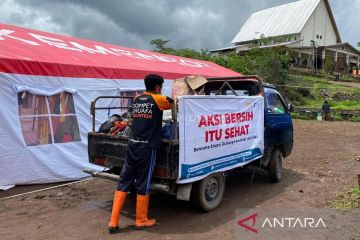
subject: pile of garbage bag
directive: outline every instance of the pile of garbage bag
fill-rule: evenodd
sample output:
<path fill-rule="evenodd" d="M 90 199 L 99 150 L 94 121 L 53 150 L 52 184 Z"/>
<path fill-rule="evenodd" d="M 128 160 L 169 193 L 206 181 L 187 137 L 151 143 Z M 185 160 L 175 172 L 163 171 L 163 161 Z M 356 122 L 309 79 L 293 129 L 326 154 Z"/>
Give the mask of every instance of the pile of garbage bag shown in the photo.
<path fill-rule="evenodd" d="M 101 133 L 105 133 L 116 136 L 120 136 L 119 135 L 128 137 L 130 135 L 131 127 L 131 116 L 132 114 L 131 109 L 120 116 L 119 114 L 114 114 L 108 118 L 105 122 L 100 125 L 98 132 Z"/>

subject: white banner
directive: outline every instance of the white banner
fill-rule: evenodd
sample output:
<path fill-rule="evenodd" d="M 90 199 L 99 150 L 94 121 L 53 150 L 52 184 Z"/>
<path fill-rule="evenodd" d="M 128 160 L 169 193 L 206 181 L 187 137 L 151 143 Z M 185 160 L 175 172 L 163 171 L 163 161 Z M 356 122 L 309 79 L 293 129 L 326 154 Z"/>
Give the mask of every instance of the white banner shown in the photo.
<path fill-rule="evenodd" d="M 251 162 L 259 158 L 263 155 L 264 145 L 264 100 L 262 96 L 241 97 L 233 96 L 184 96 L 179 98 L 179 134 L 180 150 L 178 183 L 187 183 L 202 179 L 214 172 L 220 172 L 241 166 Z"/>

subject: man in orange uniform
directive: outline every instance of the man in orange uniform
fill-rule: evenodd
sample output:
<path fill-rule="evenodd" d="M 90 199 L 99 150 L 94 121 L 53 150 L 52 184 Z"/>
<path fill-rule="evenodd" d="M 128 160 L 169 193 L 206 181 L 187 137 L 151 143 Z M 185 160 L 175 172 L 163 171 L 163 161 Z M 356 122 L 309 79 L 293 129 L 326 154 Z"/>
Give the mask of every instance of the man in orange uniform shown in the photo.
<path fill-rule="evenodd" d="M 156 224 L 155 219 L 148 219 L 147 215 L 149 202 L 149 196 L 152 174 L 154 169 L 156 158 L 156 149 L 160 147 L 162 135 L 162 122 L 163 110 L 171 109 L 171 105 L 175 102 L 171 98 L 161 95 L 162 86 L 164 81 L 162 77 L 154 74 L 146 75 L 144 81 L 147 92 L 135 98 L 133 104 L 133 117 L 131 133 L 129 139 L 128 146 L 125 158 L 125 163 L 120 176 L 117 189 L 115 193 L 111 217 L 108 227 L 110 233 L 116 232 L 119 228 L 119 215 L 125 201 L 126 195 L 135 182 L 137 192 L 136 217 L 135 226 L 139 228 L 146 227 L 150 227 Z"/>

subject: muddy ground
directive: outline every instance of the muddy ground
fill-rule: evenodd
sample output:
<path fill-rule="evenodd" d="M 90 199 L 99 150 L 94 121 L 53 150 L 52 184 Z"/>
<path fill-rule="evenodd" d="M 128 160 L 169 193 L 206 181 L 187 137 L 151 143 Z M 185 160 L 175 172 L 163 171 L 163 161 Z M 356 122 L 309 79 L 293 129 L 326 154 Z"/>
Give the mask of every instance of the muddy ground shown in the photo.
<path fill-rule="evenodd" d="M 360 171 L 360 163 L 357 158 L 360 154 L 360 124 L 348 122 L 323 122 L 294 120 L 295 134 L 295 143 L 292 155 L 284 161 L 284 175 L 281 183 L 273 184 L 268 181 L 266 173 L 261 171 L 246 170 L 231 176 L 227 179 L 224 199 L 220 207 L 211 213 L 204 214 L 193 209 L 189 203 L 178 201 L 173 197 L 160 194 L 152 195 L 150 206 L 150 215 L 158 220 L 158 225 L 150 229 L 134 230 L 135 198 L 129 195 L 121 216 L 121 224 L 122 232 L 114 235 L 109 235 L 106 229 L 110 214 L 113 195 L 116 183 L 111 181 L 96 179 L 61 188 L 50 190 L 6 200 L 0 200 L 0 239 L 126 239 L 234 239 L 235 209 L 256 207 L 297 209 L 306 208 L 326 208 L 328 201 L 334 199 L 339 192 L 343 191 L 349 186 L 357 184 L 357 175 Z M 328 239 L 360 239 L 360 232 L 359 215 L 348 220 L 354 224 L 352 230 L 345 235 L 341 230 Z"/>

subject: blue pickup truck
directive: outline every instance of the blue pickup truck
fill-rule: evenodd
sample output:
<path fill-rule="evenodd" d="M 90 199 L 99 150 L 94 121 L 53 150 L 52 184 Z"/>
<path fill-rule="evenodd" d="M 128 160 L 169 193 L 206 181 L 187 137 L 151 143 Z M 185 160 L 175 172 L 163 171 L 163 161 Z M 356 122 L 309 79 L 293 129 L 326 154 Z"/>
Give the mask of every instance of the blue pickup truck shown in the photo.
<path fill-rule="evenodd" d="M 209 78 L 203 90 L 205 95 L 242 95 L 251 96 L 262 95 L 264 99 L 264 152 L 262 157 L 251 164 L 267 170 L 270 181 L 275 182 L 280 182 L 282 175 L 282 165 L 283 159 L 290 155 L 293 147 L 293 127 L 289 109 L 280 93 L 273 86 L 263 83 L 258 76 L 242 76 L 240 77 L 214 78 Z M 220 205 L 225 189 L 225 179 L 229 172 L 237 169 L 234 169 L 229 171 L 214 173 L 201 180 L 195 182 L 184 184 L 178 184 L 177 181 L 179 173 L 179 141 L 177 133 L 177 128 L 175 127 L 174 139 L 163 139 L 161 147 L 158 151 L 157 160 L 154 171 L 151 190 L 175 195 L 177 199 L 190 201 L 202 211 L 207 212 L 214 210 Z M 96 111 L 105 108 L 96 108 L 96 101 L 102 98 L 123 98 L 102 96 L 94 100 L 91 105 L 91 113 L 93 117 L 93 131 L 88 133 L 88 145 L 89 161 L 94 164 L 103 166 L 108 170 L 105 172 L 97 172 L 87 169 L 83 171 L 94 176 L 117 181 L 119 177 L 119 173 L 124 163 L 124 159 L 128 140 L 127 136 L 115 136 L 95 131 L 95 121 Z M 173 122 L 177 124 L 176 113 L 176 109 L 173 109 Z"/>

